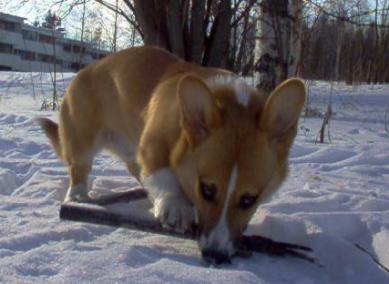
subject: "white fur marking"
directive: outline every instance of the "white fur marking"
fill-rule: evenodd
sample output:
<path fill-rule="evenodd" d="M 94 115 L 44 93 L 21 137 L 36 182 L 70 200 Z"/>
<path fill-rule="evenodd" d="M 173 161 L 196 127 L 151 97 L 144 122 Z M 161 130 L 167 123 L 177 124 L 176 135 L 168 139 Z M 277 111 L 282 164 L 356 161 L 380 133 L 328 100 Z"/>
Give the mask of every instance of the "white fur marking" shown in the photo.
<path fill-rule="evenodd" d="M 172 228 L 179 232 L 184 232 L 189 229 L 192 224 L 195 220 L 195 213 L 193 207 L 189 202 L 185 195 L 182 191 L 175 175 L 170 168 L 162 168 L 147 177 L 143 178 L 143 184 L 147 189 L 154 205 L 154 216 L 160 220 L 165 227 Z"/>
<path fill-rule="evenodd" d="M 142 182 L 146 188 L 147 188 L 152 199 L 155 199 L 163 195 L 171 193 L 176 194 L 177 192 L 181 193 L 178 182 L 175 175 L 170 168 L 161 168 L 152 174 L 148 176 L 143 178 Z"/>
<path fill-rule="evenodd" d="M 65 197 L 64 202 L 79 201 L 84 201 L 88 200 L 88 190 L 86 185 L 82 184 L 80 184 L 76 185 L 70 186 Z"/>
<path fill-rule="evenodd" d="M 208 78 L 206 82 L 209 88 L 214 91 L 218 89 L 223 87 L 227 87 L 232 88 L 235 94 L 236 99 L 239 104 L 245 107 L 247 107 L 249 103 L 250 99 L 250 94 L 256 90 L 247 84 L 243 79 L 233 74 L 229 74 L 227 75 L 220 75 Z"/>
<path fill-rule="evenodd" d="M 230 232 L 227 223 L 227 214 L 228 208 L 232 194 L 236 188 L 238 174 L 238 170 L 236 165 L 234 165 L 231 174 L 228 185 L 227 192 L 222 211 L 219 221 L 215 227 L 213 228 L 207 239 L 205 236 L 201 236 L 199 243 L 201 248 L 203 249 L 211 247 L 220 250 L 226 250 L 230 256 L 233 252 L 233 247 L 232 243 L 230 239 Z"/>

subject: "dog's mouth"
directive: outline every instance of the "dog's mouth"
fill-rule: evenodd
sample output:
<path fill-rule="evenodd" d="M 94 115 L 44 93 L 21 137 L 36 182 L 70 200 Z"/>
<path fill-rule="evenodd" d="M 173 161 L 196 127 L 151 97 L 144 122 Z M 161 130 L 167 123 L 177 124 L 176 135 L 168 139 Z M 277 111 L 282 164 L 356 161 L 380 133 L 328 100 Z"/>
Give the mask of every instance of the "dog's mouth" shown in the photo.
<path fill-rule="evenodd" d="M 218 265 L 227 264 L 231 262 L 231 258 L 237 253 L 238 249 L 238 242 L 235 240 L 216 240 L 210 241 L 208 237 L 201 235 L 198 241 L 202 256 L 203 260 L 209 265 L 218 266 Z"/>
<path fill-rule="evenodd" d="M 229 253 L 224 251 L 220 251 L 210 249 L 206 250 L 203 250 L 202 253 L 203 260 L 208 264 L 211 265 L 219 265 L 227 263 L 227 264 L 231 263 L 231 257 L 233 256 L 229 255 Z"/>

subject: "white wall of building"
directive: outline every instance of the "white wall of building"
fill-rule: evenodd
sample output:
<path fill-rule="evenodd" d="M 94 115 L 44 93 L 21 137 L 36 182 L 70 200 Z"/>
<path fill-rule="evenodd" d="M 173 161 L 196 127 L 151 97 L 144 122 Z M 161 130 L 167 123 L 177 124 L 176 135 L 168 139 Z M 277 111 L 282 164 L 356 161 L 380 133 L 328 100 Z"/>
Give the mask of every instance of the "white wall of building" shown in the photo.
<path fill-rule="evenodd" d="M 52 40 L 54 35 L 51 30 L 40 27 L 35 27 L 30 25 L 24 24 L 24 19 L 22 18 L 6 14 L 0 12 L 0 70 L 30 71 L 37 72 L 52 72 L 54 68 L 54 53 Z M 89 43 L 82 43 L 79 41 L 65 38 L 63 33 L 56 31 L 54 32 L 55 40 L 55 54 L 57 71 L 76 71 L 81 67 L 89 64 L 106 55 L 109 52 L 95 48 Z M 84 49 L 85 52 L 80 56 L 80 49 Z"/>

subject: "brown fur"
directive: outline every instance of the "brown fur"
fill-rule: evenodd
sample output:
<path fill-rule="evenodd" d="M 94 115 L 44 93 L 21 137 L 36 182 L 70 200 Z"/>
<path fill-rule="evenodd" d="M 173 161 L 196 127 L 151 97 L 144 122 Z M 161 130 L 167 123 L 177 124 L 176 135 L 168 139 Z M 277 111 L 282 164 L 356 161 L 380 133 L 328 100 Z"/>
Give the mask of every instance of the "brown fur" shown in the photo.
<path fill-rule="evenodd" d="M 268 99 L 255 90 L 250 90 L 248 106 L 243 106 L 237 102 L 233 88 L 227 85 L 212 90 L 205 82 L 213 76 L 230 74 L 224 70 L 202 67 L 182 61 L 170 54 L 157 48 L 141 47 L 126 50 L 110 56 L 86 68 L 79 73 L 68 88 L 60 112 L 60 120 L 58 130 L 54 123 L 43 120 L 42 125 L 57 152 L 68 164 L 72 184 L 85 186 L 95 152 L 106 145 L 99 142 L 102 137 L 124 137 L 128 152 L 133 151 L 131 144 L 137 146 L 137 160 L 124 158 L 130 171 L 136 176 L 148 177 L 161 168 L 171 168 L 186 196 L 198 211 L 203 234 L 207 235 L 218 222 L 226 199 L 228 183 L 233 167 L 237 165 L 238 173 L 236 190 L 232 194 L 227 214 L 227 221 L 232 239 L 236 239 L 244 229 L 261 200 L 274 191 L 287 176 L 287 157 L 297 131 L 298 118 L 304 103 L 305 92 L 303 83 L 297 79 L 290 79 L 277 88 Z M 218 189 L 215 202 L 205 202 L 200 191 L 200 182 L 215 185 Z M 240 198 L 246 194 L 258 197 L 256 204 L 247 210 L 239 209 Z"/>
<path fill-rule="evenodd" d="M 227 218 L 234 238 L 238 237 L 255 211 L 256 205 L 249 210 L 241 210 L 237 209 L 241 197 L 245 194 L 259 197 L 256 204 L 258 204 L 278 187 L 287 175 L 287 157 L 297 131 L 297 120 L 304 102 L 304 85 L 298 80 L 292 79 L 279 86 L 267 101 L 259 93 L 253 93 L 248 107 L 243 107 L 236 103 L 230 90 L 223 89 L 212 95 L 218 98 L 220 107 L 219 111 L 223 118 L 221 123 L 214 131 L 210 131 L 206 140 L 192 152 L 187 150 L 189 146 L 183 135 L 174 152 L 171 163 L 176 172 L 177 176 L 188 196 L 200 213 L 200 218 L 204 234 L 214 227 L 219 220 L 226 196 L 227 183 L 234 164 L 238 164 L 239 174 L 237 188 L 231 199 Z M 211 184 L 215 184 L 219 190 L 219 193 L 216 204 L 204 202 L 199 192 L 199 180 Z M 285 91 L 290 96 L 290 100 L 282 110 L 291 104 L 290 109 L 286 112 L 275 110 L 273 104 L 280 95 L 286 101 Z M 278 120 L 286 119 L 286 124 Z M 277 113 L 282 115 L 277 117 Z"/>
<path fill-rule="evenodd" d="M 57 124 L 50 120 L 42 118 L 38 118 L 38 122 L 49 138 L 56 153 L 59 157 L 62 157 L 60 144 L 58 132 L 58 124 Z"/>

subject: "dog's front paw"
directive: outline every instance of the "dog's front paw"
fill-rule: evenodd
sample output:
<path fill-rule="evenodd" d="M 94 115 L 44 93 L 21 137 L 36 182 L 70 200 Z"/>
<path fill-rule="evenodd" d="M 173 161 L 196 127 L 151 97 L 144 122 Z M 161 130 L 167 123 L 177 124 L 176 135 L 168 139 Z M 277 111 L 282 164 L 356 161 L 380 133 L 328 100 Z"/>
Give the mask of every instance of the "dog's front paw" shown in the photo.
<path fill-rule="evenodd" d="M 188 231 L 192 229 L 192 227 L 195 222 L 195 215 L 193 206 L 183 197 L 178 195 L 172 194 L 162 194 L 164 195 L 159 197 L 154 200 L 154 216 L 161 222 L 162 226 L 166 228 L 175 230 L 176 232 L 183 233 Z"/>
<path fill-rule="evenodd" d="M 76 186 L 71 186 L 68 190 L 64 200 L 64 202 L 86 202 L 90 200 L 86 187 L 82 185 L 78 185 Z"/>

